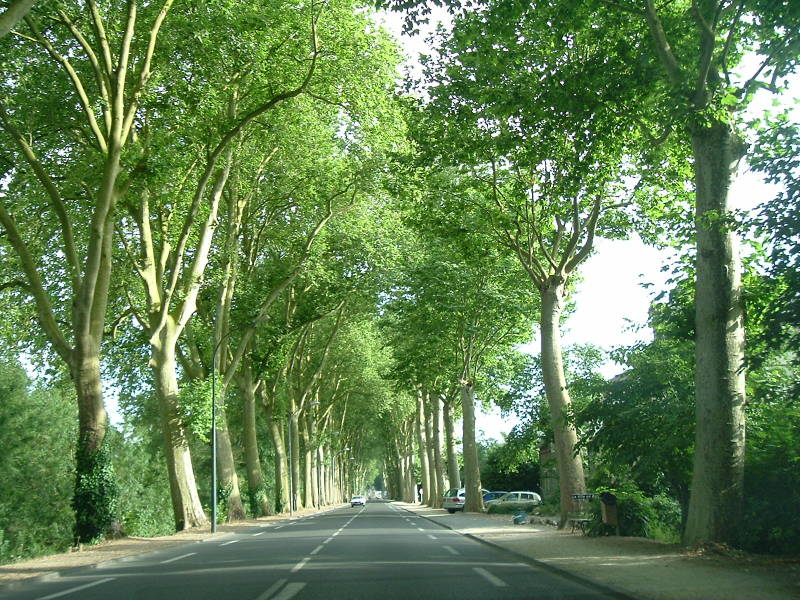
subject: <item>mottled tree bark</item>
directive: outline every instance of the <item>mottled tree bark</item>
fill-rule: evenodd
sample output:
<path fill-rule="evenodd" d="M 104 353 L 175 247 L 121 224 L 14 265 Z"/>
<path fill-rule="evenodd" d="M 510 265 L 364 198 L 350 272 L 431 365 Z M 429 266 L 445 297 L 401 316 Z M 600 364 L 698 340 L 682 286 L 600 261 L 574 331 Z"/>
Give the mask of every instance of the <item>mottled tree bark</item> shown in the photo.
<path fill-rule="evenodd" d="M 684 543 L 691 544 L 713 541 L 737 544 L 739 528 L 734 525 L 741 522 L 743 497 L 743 477 L 745 450 L 745 382 L 743 306 L 741 292 L 741 269 L 737 234 L 725 218 L 729 214 L 728 199 L 731 181 L 742 152 L 741 142 L 727 124 L 718 122 L 709 127 L 699 128 L 692 135 L 696 189 L 697 272 L 696 279 L 696 359 L 695 378 L 696 400 L 696 427 L 694 465 Z"/>
<path fill-rule="evenodd" d="M 564 293 L 564 282 L 559 278 L 553 277 L 548 280 L 548 285 L 541 290 L 541 362 L 546 395 L 550 409 L 551 423 L 554 434 L 559 477 L 560 499 L 560 514 L 559 529 L 566 525 L 569 513 L 575 509 L 572 495 L 585 493 L 585 482 L 583 466 L 580 455 L 576 453 L 577 432 L 571 418 L 571 401 L 565 380 L 560 342 L 560 320 L 563 307 Z"/>
<path fill-rule="evenodd" d="M 441 434 L 443 425 L 441 400 L 437 397 L 432 397 L 433 411 L 433 443 L 434 451 L 435 469 L 438 493 L 434 500 L 434 507 L 439 509 L 442 505 L 442 497 L 445 491 L 445 477 L 444 462 L 442 454 L 442 438 Z"/>
<path fill-rule="evenodd" d="M 445 432 L 445 440 L 447 459 L 447 466 L 448 484 L 449 488 L 460 488 L 461 484 L 460 469 L 459 469 L 457 452 L 455 446 L 455 431 L 452 413 L 452 408 L 449 402 L 443 402 L 443 417 Z"/>
<path fill-rule="evenodd" d="M 477 448 L 475 426 L 474 389 L 472 382 L 468 381 L 462 384 L 463 456 L 464 464 L 465 512 L 481 512 L 483 507 L 482 502 L 480 472 Z"/>
<path fill-rule="evenodd" d="M 420 474 L 422 478 L 423 496 L 422 502 L 430 505 L 430 479 L 429 464 L 426 446 L 426 439 L 424 433 L 424 402 L 422 393 L 418 391 L 417 398 L 417 408 L 414 423 L 418 454 L 420 462 Z"/>

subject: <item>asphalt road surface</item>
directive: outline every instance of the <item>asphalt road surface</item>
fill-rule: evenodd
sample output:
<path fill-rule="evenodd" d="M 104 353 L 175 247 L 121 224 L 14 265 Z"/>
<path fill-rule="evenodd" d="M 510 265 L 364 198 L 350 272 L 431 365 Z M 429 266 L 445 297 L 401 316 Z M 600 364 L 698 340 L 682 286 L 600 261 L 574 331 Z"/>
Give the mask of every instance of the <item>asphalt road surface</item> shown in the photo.
<path fill-rule="evenodd" d="M 530 565 L 508 554 L 418 517 L 387 502 L 371 501 L 365 507 L 342 508 L 292 521 L 277 522 L 200 543 L 182 545 L 103 564 L 96 568 L 77 569 L 51 580 L 30 581 L 0 592 L 0 597 L 12 600 L 107 600 L 186 600 L 346 600 L 433 599 L 437 600 L 502 599 L 609 599 L 603 592 Z"/>

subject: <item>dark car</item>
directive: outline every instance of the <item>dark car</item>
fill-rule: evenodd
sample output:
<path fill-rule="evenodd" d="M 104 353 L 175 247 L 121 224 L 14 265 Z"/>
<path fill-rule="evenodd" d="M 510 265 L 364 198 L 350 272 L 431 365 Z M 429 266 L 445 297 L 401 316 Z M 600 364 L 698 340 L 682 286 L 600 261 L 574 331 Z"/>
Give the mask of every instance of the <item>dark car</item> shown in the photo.
<path fill-rule="evenodd" d="M 483 495 L 483 501 L 486 502 L 499 498 L 509 492 L 503 491 L 489 491 Z"/>

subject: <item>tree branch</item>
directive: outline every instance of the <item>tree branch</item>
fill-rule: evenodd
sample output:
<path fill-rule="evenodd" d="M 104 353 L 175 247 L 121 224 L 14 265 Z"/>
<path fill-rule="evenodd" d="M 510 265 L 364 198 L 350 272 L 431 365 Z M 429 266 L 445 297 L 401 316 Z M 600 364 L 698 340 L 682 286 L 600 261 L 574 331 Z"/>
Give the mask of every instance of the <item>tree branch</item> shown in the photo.
<path fill-rule="evenodd" d="M 94 135 L 100 149 L 104 154 L 108 152 L 108 144 L 96 120 L 92 106 L 82 82 L 78 75 L 67 58 L 61 55 L 41 33 L 38 29 L 34 21 L 29 17 L 25 17 L 25 21 L 33 33 L 36 39 L 48 52 L 55 61 L 61 64 L 72 82 L 73 86 L 76 91 L 85 115 Z"/>
<path fill-rule="evenodd" d="M 14 218 L 8 213 L 4 204 L 0 201 L 0 221 L 5 229 L 7 238 L 18 256 L 36 304 L 38 317 L 44 331 L 56 351 L 67 364 L 71 366 L 73 352 L 62 333 L 55 318 L 52 307 L 34 260 L 16 225 Z"/>
<path fill-rule="evenodd" d="M 51 178 L 47 173 L 25 138 L 14 125 L 10 119 L 4 104 L 0 101 L 0 118 L 4 128 L 16 142 L 26 160 L 31 167 L 44 188 L 61 225 L 61 231 L 63 243 L 63 250 L 69 267 L 72 289 L 76 292 L 81 286 L 81 267 L 75 244 L 72 225 L 60 192 Z"/>
<path fill-rule="evenodd" d="M 6 35 L 25 17 L 32 7 L 36 0 L 11 0 L 10 4 L 0 16 L 0 39 Z"/>
<path fill-rule="evenodd" d="M 683 73 L 671 48 L 659 16 L 652 0 L 645 0 L 645 17 L 653 40 L 655 44 L 656 51 L 662 64 L 665 68 L 669 79 L 673 85 L 681 84 Z"/>

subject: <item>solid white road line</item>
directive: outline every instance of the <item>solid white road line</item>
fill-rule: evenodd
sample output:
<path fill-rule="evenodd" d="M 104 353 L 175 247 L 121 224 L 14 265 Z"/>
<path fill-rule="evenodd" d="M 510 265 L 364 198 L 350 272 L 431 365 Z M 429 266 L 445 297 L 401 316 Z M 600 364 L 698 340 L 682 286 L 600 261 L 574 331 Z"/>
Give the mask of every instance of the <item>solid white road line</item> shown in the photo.
<path fill-rule="evenodd" d="M 197 554 L 193 552 L 175 557 L 163 561 L 162 560 L 160 564 L 166 564 Z"/>
<path fill-rule="evenodd" d="M 291 569 L 291 572 L 296 572 L 303 568 L 310 559 L 310 557 L 306 557 L 297 564 Z"/>
<path fill-rule="evenodd" d="M 460 553 L 449 545 L 444 545 L 443 548 L 447 549 L 451 554 L 455 555 L 459 555 Z"/>
<path fill-rule="evenodd" d="M 233 540 L 231 541 L 230 541 L 220 544 L 220 546 L 225 546 L 236 543 L 240 540 Z"/>
<path fill-rule="evenodd" d="M 281 587 L 286 583 L 287 579 L 281 579 L 276 582 L 269 588 L 263 593 L 256 598 L 256 600 L 267 600 Z"/>
<path fill-rule="evenodd" d="M 289 600 L 298 594 L 300 591 L 307 584 L 298 582 L 289 583 L 279 594 L 275 596 L 273 600 Z"/>
<path fill-rule="evenodd" d="M 480 575 L 488 581 L 497 587 L 507 587 L 506 583 L 494 575 L 490 573 L 486 570 L 480 567 L 474 567 L 473 569 Z"/>
<path fill-rule="evenodd" d="M 39 598 L 38 600 L 47 600 L 64 596 L 79 591 L 89 588 L 114 580 L 116 578 L 107 578 L 99 580 L 90 583 L 66 590 Z"/>

